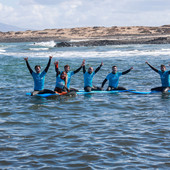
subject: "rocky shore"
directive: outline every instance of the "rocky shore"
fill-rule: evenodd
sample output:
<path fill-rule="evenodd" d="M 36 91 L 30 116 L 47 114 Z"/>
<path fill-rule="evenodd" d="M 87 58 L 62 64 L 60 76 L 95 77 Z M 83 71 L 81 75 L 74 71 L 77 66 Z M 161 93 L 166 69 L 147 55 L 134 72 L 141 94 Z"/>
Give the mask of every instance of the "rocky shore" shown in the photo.
<path fill-rule="evenodd" d="M 131 44 L 169 44 L 170 42 L 170 25 L 163 25 L 165 26 L 155 27 L 134 26 L 130 27 L 119 27 L 115 26 L 111 27 L 84 27 L 76 28 L 54 29 L 48 29 L 37 31 L 30 31 L 32 30 L 13 32 L 0 32 L 0 42 L 33 42 L 52 41 L 52 40 L 56 42 L 56 47 L 60 47 L 83 46 L 99 46 L 108 45 Z"/>

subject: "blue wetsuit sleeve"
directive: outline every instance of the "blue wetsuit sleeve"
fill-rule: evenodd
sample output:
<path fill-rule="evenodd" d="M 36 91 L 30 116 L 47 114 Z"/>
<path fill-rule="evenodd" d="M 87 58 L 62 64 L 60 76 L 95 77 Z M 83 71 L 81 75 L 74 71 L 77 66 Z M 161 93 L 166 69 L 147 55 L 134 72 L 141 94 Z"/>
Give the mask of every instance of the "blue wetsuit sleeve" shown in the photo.
<path fill-rule="evenodd" d="M 51 62 L 51 58 L 50 58 L 48 63 L 45 69 L 46 74 L 50 66 Z"/>
<path fill-rule="evenodd" d="M 30 66 L 28 62 L 29 61 L 26 61 L 27 67 L 31 75 L 32 75 L 33 71 Z"/>
<path fill-rule="evenodd" d="M 130 69 L 127 70 L 123 72 L 122 71 L 122 75 L 124 75 L 130 72 L 132 70 Z"/>

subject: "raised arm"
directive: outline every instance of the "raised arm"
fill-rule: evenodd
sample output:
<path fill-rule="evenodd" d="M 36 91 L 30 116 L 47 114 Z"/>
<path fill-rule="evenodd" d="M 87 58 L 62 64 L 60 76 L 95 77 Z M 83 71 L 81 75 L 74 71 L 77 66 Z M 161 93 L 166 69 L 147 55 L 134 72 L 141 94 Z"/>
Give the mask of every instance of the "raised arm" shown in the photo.
<path fill-rule="evenodd" d="M 158 73 L 158 70 L 152 66 L 146 61 L 146 65 L 147 63 L 151 69 Z"/>
<path fill-rule="evenodd" d="M 24 58 L 25 62 L 26 60 L 27 67 L 31 75 L 33 72 L 33 71 L 30 66 L 28 62 L 28 57 Z"/>
<path fill-rule="evenodd" d="M 56 77 L 60 74 L 58 67 L 58 63 L 60 62 L 56 61 L 55 60 L 54 65 L 55 65 Z"/>
<path fill-rule="evenodd" d="M 49 56 L 49 61 L 45 69 L 46 74 L 50 66 L 51 62 L 52 56 Z"/>
<path fill-rule="evenodd" d="M 105 80 L 102 82 L 101 88 L 103 88 L 105 84 L 107 81 L 107 79 L 103 79 Z"/>
<path fill-rule="evenodd" d="M 97 73 L 103 65 L 103 63 L 102 61 L 100 65 L 95 71 L 95 73 Z"/>
<path fill-rule="evenodd" d="M 130 72 L 133 68 L 132 66 L 131 68 L 123 72 L 122 71 L 122 75 L 124 75 Z"/>
<path fill-rule="evenodd" d="M 84 61 L 82 65 L 83 67 L 83 73 L 85 74 L 86 73 L 85 64 L 85 60 L 82 61 Z"/>
<path fill-rule="evenodd" d="M 84 59 L 81 65 L 78 69 L 74 71 L 74 74 L 78 73 L 81 69 L 85 63 L 85 61 Z"/>

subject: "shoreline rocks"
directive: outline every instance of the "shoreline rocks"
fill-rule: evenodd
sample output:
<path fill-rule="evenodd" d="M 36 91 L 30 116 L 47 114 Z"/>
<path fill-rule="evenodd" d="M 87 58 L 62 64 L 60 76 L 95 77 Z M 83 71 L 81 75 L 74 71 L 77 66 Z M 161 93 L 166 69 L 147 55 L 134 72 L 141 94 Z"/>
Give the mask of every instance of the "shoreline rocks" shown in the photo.
<path fill-rule="evenodd" d="M 72 47 L 89 46 L 98 46 L 115 45 L 132 44 L 170 44 L 170 39 L 169 39 L 166 37 L 161 37 L 157 38 L 152 38 L 148 40 L 149 39 L 143 40 L 91 40 L 87 41 L 71 42 L 62 42 L 56 43 L 55 47 Z"/>

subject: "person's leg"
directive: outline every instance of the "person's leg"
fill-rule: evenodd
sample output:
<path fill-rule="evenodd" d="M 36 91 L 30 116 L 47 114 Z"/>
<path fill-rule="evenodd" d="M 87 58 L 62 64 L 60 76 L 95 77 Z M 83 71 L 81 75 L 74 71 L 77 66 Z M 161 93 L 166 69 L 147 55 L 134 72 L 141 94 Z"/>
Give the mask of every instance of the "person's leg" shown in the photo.
<path fill-rule="evenodd" d="M 83 89 L 87 92 L 91 92 L 91 87 L 87 86 Z"/>
<path fill-rule="evenodd" d="M 112 89 L 113 88 L 109 86 L 106 90 L 107 91 L 111 91 Z"/>
<path fill-rule="evenodd" d="M 79 90 L 72 88 L 70 88 L 70 92 L 75 91 L 73 92 L 78 92 Z"/>
<path fill-rule="evenodd" d="M 62 91 L 62 89 L 57 87 L 55 87 L 54 91 L 55 91 L 59 93 L 63 92 Z"/>
<path fill-rule="evenodd" d="M 128 90 L 126 88 L 118 86 L 116 89 L 117 90 Z"/>
<path fill-rule="evenodd" d="M 163 88 L 162 92 L 165 93 L 169 92 L 167 91 L 170 90 L 170 87 L 166 87 L 164 88 Z"/>
<path fill-rule="evenodd" d="M 156 88 L 152 88 L 151 91 L 161 91 L 162 92 L 163 91 L 163 87 L 154 87 Z"/>
<path fill-rule="evenodd" d="M 39 91 L 33 91 L 31 94 L 31 96 L 33 96 L 39 93 Z"/>
<path fill-rule="evenodd" d="M 51 90 L 47 89 L 45 89 L 40 91 L 39 90 L 38 94 L 42 94 L 47 93 L 54 94 L 55 92 Z"/>
<path fill-rule="evenodd" d="M 103 89 L 100 87 L 93 86 L 91 89 L 93 91 L 101 91 Z"/>
<path fill-rule="evenodd" d="M 65 87 L 60 91 L 65 92 L 67 92 L 67 88 Z"/>

